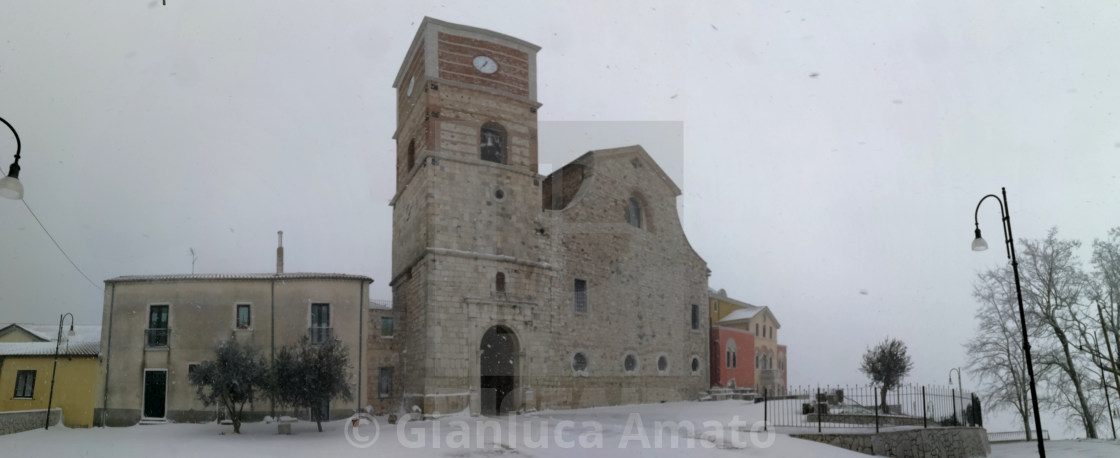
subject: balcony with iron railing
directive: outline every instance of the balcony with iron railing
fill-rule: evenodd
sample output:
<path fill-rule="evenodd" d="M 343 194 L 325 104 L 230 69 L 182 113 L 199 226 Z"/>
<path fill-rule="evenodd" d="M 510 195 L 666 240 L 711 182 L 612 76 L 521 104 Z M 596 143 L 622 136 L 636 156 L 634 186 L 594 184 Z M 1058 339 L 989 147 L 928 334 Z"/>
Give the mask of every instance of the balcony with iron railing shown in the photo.
<path fill-rule="evenodd" d="M 333 337 L 333 329 L 329 327 L 311 327 L 309 330 L 310 343 L 315 345 L 324 343 Z"/>
<path fill-rule="evenodd" d="M 145 329 L 145 342 L 147 348 L 167 348 L 169 345 L 169 340 L 170 328 L 162 328 L 158 329 Z"/>

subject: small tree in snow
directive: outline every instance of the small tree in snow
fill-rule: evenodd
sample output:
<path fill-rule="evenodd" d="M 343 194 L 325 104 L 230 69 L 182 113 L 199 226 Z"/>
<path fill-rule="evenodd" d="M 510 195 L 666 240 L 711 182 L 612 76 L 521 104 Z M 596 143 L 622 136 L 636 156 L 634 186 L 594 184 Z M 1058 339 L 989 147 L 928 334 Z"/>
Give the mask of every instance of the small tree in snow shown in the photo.
<path fill-rule="evenodd" d="M 201 362 L 194 371 L 188 373 L 188 381 L 197 388 L 197 397 L 207 406 L 218 405 L 226 411 L 233 423 L 234 432 L 239 434 L 243 409 L 245 404 L 253 401 L 255 388 L 261 387 L 265 380 L 266 366 L 263 358 L 255 347 L 241 344 L 233 337 L 220 344 L 216 351 L 216 360 Z"/>
<path fill-rule="evenodd" d="M 907 354 L 906 344 L 896 339 L 888 338 L 873 348 L 869 348 L 864 355 L 860 369 L 870 378 L 873 385 L 877 385 L 880 389 L 882 411 L 888 414 L 887 393 L 890 389 L 899 386 L 902 380 L 914 366 Z"/>
<path fill-rule="evenodd" d="M 275 402 L 301 409 L 305 408 L 310 410 L 320 432 L 322 432 L 321 406 L 336 398 L 350 401 L 352 397 L 349 381 L 349 366 L 348 351 L 337 338 L 332 336 L 321 344 L 311 344 L 309 337 L 304 336 L 298 345 L 282 347 L 277 353 L 268 378 L 269 391 Z"/>

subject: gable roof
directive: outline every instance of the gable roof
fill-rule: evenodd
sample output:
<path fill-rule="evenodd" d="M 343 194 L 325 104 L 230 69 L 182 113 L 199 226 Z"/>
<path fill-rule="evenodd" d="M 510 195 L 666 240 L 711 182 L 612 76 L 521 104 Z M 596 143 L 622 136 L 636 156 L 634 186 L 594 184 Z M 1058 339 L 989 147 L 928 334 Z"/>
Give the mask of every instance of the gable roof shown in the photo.
<path fill-rule="evenodd" d="M 780 323 L 767 306 L 761 306 L 763 307 L 745 308 L 741 308 L 730 313 L 717 323 L 726 324 L 748 320 L 762 314 L 768 316 L 773 323 L 775 328 L 781 329 Z"/>
<path fill-rule="evenodd" d="M 47 336 L 25 328 L 17 324 L 13 323 L 0 328 L 0 337 L 15 335 L 22 338 L 24 342 L 41 342 L 50 340 Z"/>
<path fill-rule="evenodd" d="M 731 312 L 717 323 L 725 324 L 748 320 L 760 314 L 766 314 L 774 324 L 776 328 L 781 329 L 780 323 L 776 318 L 768 306 L 758 306 L 727 297 L 725 290 L 717 291 L 709 287 L 709 297 L 724 302 L 738 308 Z"/>
<path fill-rule="evenodd" d="M 28 324 L 13 323 L 0 328 L 0 333 L 15 332 L 23 332 L 28 335 L 36 337 L 36 340 L 27 342 L 0 342 L 0 356 L 44 356 L 55 355 L 58 331 L 58 325 Z M 65 356 L 97 356 L 100 352 L 101 325 L 74 325 L 75 336 L 67 336 L 68 327 L 63 328 L 63 341 L 57 348 L 58 354 Z"/>
<path fill-rule="evenodd" d="M 644 149 L 641 145 L 632 145 L 622 147 L 594 150 L 587 153 L 596 159 L 606 159 L 618 156 L 635 156 L 648 166 L 651 166 L 655 173 L 668 185 L 674 196 L 681 196 L 681 190 L 676 184 L 664 171 L 660 166 Z"/>

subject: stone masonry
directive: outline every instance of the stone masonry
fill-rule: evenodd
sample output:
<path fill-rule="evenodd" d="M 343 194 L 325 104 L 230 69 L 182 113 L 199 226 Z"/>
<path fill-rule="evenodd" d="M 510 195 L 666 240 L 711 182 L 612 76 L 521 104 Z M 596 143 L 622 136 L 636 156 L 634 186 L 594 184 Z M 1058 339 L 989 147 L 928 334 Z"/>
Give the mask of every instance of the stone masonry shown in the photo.
<path fill-rule="evenodd" d="M 695 399 L 708 384 L 707 266 L 686 240 L 675 205 L 681 191 L 640 146 L 589 152 L 547 177 L 537 174 L 536 46 L 500 33 L 424 18 L 397 76 L 397 192 L 393 199 L 392 314 L 398 322 L 393 339 L 369 339 L 369 384 L 376 389 L 376 367 L 393 367 L 394 393 L 375 407 L 382 411 L 418 411 L 431 416 L 468 410 L 471 414 Z M 485 160 L 486 128 L 501 133 L 501 159 Z M 476 62 L 494 61 L 497 70 L 485 74 Z M 690 321 L 695 308 L 702 327 Z"/>
<path fill-rule="evenodd" d="M 923 429 L 901 429 L 893 431 L 884 431 L 876 434 L 864 433 L 832 434 L 790 434 L 793 437 L 815 441 L 871 455 L 904 458 L 961 458 L 986 457 L 991 451 L 986 430 L 982 428 L 968 427 L 927 428 Z"/>
<path fill-rule="evenodd" d="M 0 412 L 0 435 L 10 434 L 42 428 L 44 427 L 44 421 L 45 409 L 34 410 L 7 412 Z M 53 408 L 50 413 L 49 424 L 57 427 L 63 411 L 59 408 Z"/>

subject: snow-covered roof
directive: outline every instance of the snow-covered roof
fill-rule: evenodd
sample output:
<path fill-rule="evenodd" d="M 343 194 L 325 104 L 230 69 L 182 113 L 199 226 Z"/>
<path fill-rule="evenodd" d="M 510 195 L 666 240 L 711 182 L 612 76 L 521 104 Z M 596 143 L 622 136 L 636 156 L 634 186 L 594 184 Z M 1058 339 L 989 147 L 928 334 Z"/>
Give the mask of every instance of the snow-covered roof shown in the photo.
<path fill-rule="evenodd" d="M 777 328 L 782 327 L 771 310 L 766 306 L 758 306 L 734 299 L 728 297 L 725 290 L 721 289 L 717 291 L 709 286 L 709 296 L 723 302 L 726 302 L 739 308 L 731 312 L 718 322 L 723 324 L 737 322 L 751 319 L 761 313 L 767 313 Z"/>
<path fill-rule="evenodd" d="M 0 325 L 0 331 L 12 331 L 18 329 L 42 340 L 31 342 L 0 342 L 0 356 L 39 356 L 55 354 L 58 331 L 58 325 L 28 324 L 13 324 Z M 59 355 L 74 356 L 97 356 L 100 351 L 101 325 L 74 325 L 75 336 L 68 336 L 69 326 L 63 326 L 63 342 L 58 347 Z"/>
<path fill-rule="evenodd" d="M 370 277 L 359 275 L 336 273 L 294 272 L 292 273 L 257 273 L 235 274 L 178 274 L 156 275 L 140 275 L 120 276 L 107 280 L 106 283 L 129 282 L 164 281 L 219 280 L 260 280 L 279 279 L 283 280 L 290 279 L 336 279 L 368 281 L 372 283 L 374 280 Z"/>
<path fill-rule="evenodd" d="M 718 322 L 723 323 L 751 319 L 764 309 L 763 307 L 758 307 L 756 308 L 743 308 L 733 311 Z"/>
<path fill-rule="evenodd" d="M 371 297 L 369 304 L 369 309 L 380 310 L 392 310 L 392 301 L 388 300 L 380 299 L 372 299 Z"/>
<path fill-rule="evenodd" d="M 5 334 L 9 331 L 18 328 L 44 341 L 54 341 L 57 337 L 59 327 L 55 324 L 4 323 L 0 323 L 0 334 Z M 101 334 L 101 325 L 74 325 L 75 338 L 86 340 L 100 340 Z M 66 334 L 70 328 L 69 323 L 69 319 L 63 328 L 63 333 Z"/>
<path fill-rule="evenodd" d="M 55 342 L 10 342 L 0 343 L 0 356 L 47 356 L 54 355 L 56 350 Z M 97 356 L 100 351 L 100 341 L 85 341 L 65 340 L 58 348 L 59 356 Z"/>
<path fill-rule="evenodd" d="M 760 314 L 766 314 L 773 323 L 776 328 L 780 329 L 781 327 L 780 323 L 769 309 L 768 307 L 764 306 L 760 307 L 756 306 L 750 306 L 735 310 L 734 310 L 717 323 L 724 324 L 748 320 Z"/>

